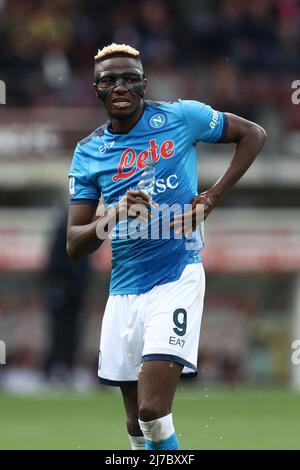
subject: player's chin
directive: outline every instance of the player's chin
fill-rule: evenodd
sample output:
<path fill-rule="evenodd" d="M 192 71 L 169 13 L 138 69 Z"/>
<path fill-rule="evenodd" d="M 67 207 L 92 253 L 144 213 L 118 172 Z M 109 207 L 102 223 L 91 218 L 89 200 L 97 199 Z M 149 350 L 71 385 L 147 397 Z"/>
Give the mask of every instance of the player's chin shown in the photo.
<path fill-rule="evenodd" d="M 135 108 L 131 106 L 129 106 L 126 108 L 117 109 L 114 107 L 112 107 L 110 111 L 110 115 L 115 118 L 120 119 L 122 119 L 130 117 L 135 114 Z"/>

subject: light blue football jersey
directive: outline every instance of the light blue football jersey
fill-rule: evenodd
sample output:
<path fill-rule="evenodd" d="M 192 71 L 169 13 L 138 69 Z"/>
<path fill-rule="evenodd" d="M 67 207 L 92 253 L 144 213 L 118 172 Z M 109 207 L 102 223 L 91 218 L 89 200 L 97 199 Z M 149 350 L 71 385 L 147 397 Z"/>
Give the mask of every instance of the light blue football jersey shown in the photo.
<path fill-rule="evenodd" d="M 135 188 L 139 181 L 148 157 L 155 161 L 155 188 L 153 200 L 160 206 L 184 208 L 184 204 L 190 204 L 197 193 L 197 160 L 196 143 L 200 141 L 215 143 L 222 140 L 226 133 L 227 123 L 226 115 L 214 110 L 209 106 L 200 102 L 187 100 L 179 100 L 173 103 L 145 101 L 143 114 L 131 130 L 125 134 L 113 132 L 108 122 L 95 130 L 92 134 L 78 143 L 75 150 L 69 174 L 70 204 L 97 204 L 101 195 L 107 207 L 114 205 L 129 190 Z M 196 230 L 188 240 L 184 237 L 176 238 L 172 229 L 170 237 L 141 238 L 119 237 L 116 229 L 112 242 L 112 271 L 110 285 L 110 294 L 138 294 L 146 292 L 155 286 L 179 279 L 185 266 L 190 263 L 201 262 L 199 252 L 203 246 L 199 230 Z"/>

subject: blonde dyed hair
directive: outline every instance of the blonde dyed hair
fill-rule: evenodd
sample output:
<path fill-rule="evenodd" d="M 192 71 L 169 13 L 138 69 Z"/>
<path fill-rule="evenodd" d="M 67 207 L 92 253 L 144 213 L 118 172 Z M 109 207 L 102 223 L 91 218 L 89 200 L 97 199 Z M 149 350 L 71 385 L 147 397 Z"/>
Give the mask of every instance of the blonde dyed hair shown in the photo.
<path fill-rule="evenodd" d="M 136 49 L 129 45 L 113 43 L 109 45 L 102 48 L 103 49 L 98 49 L 98 53 L 94 57 L 96 62 L 104 60 L 106 58 L 113 56 L 117 56 L 118 54 L 123 55 L 127 55 L 132 57 L 136 59 L 138 59 L 140 55 L 140 52 Z"/>

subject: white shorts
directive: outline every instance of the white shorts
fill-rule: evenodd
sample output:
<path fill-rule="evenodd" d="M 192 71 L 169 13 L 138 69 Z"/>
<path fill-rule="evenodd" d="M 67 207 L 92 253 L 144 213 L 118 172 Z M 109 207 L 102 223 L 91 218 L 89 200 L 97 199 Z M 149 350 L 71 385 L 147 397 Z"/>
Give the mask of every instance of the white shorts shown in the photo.
<path fill-rule="evenodd" d="M 100 344 L 99 365 L 98 375 L 100 383 L 119 386 L 137 382 L 139 370 L 142 362 L 156 360 L 163 360 L 175 362 L 184 366 L 182 373 L 186 375 L 197 375 L 197 367 L 198 347 L 205 289 L 205 275 L 202 263 L 187 265 L 180 278 L 176 281 L 156 286 L 146 293 L 135 295 L 111 295 L 108 299 L 103 319 Z"/>

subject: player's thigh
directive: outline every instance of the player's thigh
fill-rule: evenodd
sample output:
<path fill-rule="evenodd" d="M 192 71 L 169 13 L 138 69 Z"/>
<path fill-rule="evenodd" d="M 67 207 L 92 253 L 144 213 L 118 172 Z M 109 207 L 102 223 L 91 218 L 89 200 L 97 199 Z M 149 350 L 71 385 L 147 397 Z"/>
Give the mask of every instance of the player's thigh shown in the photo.
<path fill-rule="evenodd" d="M 107 303 L 102 323 L 100 344 L 99 363 L 99 370 L 98 372 L 99 380 L 102 384 L 121 386 L 130 383 L 133 385 L 137 383 L 139 366 L 141 361 L 143 342 L 143 329 L 142 322 L 139 318 L 138 310 L 135 306 L 133 297 L 137 296 L 115 295 L 117 296 L 110 296 Z"/>
<path fill-rule="evenodd" d="M 136 417 L 137 419 L 138 413 L 138 389 L 137 382 L 136 384 L 129 386 L 122 386 L 120 387 L 122 394 L 124 404 L 127 416 Z"/>
<path fill-rule="evenodd" d="M 203 307 L 203 301 L 205 286 L 205 276 L 203 268 L 201 264 L 196 264 L 187 266 L 179 280 L 164 285 L 158 286 L 150 293 L 145 304 L 146 315 L 145 313 L 144 338 L 143 355 L 142 359 L 143 363 L 155 361 L 160 361 L 173 362 L 184 366 L 183 370 L 183 374 L 197 374 L 197 362 L 199 338 Z"/>
<path fill-rule="evenodd" d="M 183 366 L 175 362 L 165 361 L 150 361 L 148 362 L 143 362 L 141 368 L 139 375 L 138 388 L 138 402 L 139 412 L 143 414 L 143 418 L 147 420 L 147 416 L 150 421 L 154 417 L 153 413 L 160 417 L 170 413 L 177 384 L 181 374 Z M 149 416 L 146 415 L 148 411 Z"/>

